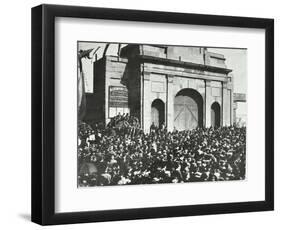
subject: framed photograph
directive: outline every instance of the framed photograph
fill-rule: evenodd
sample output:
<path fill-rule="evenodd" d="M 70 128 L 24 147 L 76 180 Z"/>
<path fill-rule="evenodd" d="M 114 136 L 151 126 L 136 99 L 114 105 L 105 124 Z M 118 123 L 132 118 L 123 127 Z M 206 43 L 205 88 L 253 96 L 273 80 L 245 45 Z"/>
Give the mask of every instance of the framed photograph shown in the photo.
<path fill-rule="evenodd" d="M 32 221 L 42 225 L 185 216 L 273 210 L 274 203 L 274 19 L 253 18 L 101 8 L 49 5 L 40 5 L 32 9 Z"/>

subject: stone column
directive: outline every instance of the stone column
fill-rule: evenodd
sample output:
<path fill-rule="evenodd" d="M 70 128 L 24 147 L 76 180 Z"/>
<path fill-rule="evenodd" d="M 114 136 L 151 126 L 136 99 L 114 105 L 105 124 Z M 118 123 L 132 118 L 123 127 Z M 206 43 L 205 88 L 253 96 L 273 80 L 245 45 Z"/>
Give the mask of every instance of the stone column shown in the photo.
<path fill-rule="evenodd" d="M 231 105 L 230 107 L 231 101 L 231 97 L 230 90 L 228 88 L 228 82 L 223 82 L 222 85 L 222 110 L 223 126 L 229 126 L 231 123 Z"/>
<path fill-rule="evenodd" d="M 233 119 L 232 124 L 236 124 L 236 116 L 237 106 L 237 102 L 233 102 Z"/>
<path fill-rule="evenodd" d="M 231 82 L 229 82 L 228 87 L 230 95 L 230 125 L 233 125 L 235 121 L 234 118 L 234 114 L 233 103 L 234 105 L 233 96 L 233 83 Z"/>
<path fill-rule="evenodd" d="M 174 101 L 173 84 L 173 76 L 171 75 L 167 75 L 167 79 L 166 96 L 166 120 L 167 130 L 169 131 L 173 131 L 174 125 Z"/>
<path fill-rule="evenodd" d="M 150 94 L 151 90 L 150 73 L 145 71 L 143 73 L 143 99 L 142 97 L 143 112 L 142 117 L 143 115 L 143 129 L 145 133 L 148 133 L 150 129 L 151 117 L 151 101 Z"/>
<path fill-rule="evenodd" d="M 209 80 L 205 80 L 205 127 L 210 127 L 211 125 L 211 101 L 212 97 L 211 86 L 211 81 Z"/>
<path fill-rule="evenodd" d="M 232 73 L 231 72 L 228 76 L 228 88 L 230 95 L 230 125 L 233 125 L 236 121 L 236 112 L 234 116 L 234 102 L 233 93 L 234 81 L 233 83 L 234 78 Z"/>

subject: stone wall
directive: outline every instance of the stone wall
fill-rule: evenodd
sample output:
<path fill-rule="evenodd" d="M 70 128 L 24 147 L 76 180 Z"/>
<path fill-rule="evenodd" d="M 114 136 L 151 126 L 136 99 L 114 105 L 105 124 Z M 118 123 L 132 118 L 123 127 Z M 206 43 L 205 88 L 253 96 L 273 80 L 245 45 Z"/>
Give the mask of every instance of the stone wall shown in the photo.
<path fill-rule="evenodd" d="M 203 124 L 207 127 L 211 126 L 211 105 L 216 102 L 219 104 L 221 111 L 221 125 L 232 125 L 232 107 L 231 109 L 232 101 L 232 86 L 225 74 L 221 74 L 213 73 L 209 75 L 203 72 L 200 73 L 195 71 L 193 73 L 192 69 L 184 69 L 176 67 L 159 65 L 148 63 L 144 63 L 143 84 L 144 89 L 143 108 L 143 127 L 145 131 L 148 131 L 151 124 L 150 118 L 152 102 L 156 99 L 161 99 L 165 105 L 165 121 L 169 130 L 172 131 L 174 126 L 174 99 L 179 91 L 183 89 L 194 89 L 202 96 L 203 102 Z"/>
<path fill-rule="evenodd" d="M 106 56 L 105 77 L 105 120 L 107 124 L 110 120 L 110 117 L 115 116 L 119 113 L 124 114 L 122 113 L 129 113 L 129 109 L 124 107 L 122 108 L 116 107 L 116 114 L 111 114 L 111 116 L 110 116 L 109 111 L 110 110 L 109 105 L 109 87 L 111 86 L 115 86 L 124 87 L 128 90 L 127 86 L 126 81 L 128 73 L 128 67 L 127 63 L 128 63 L 127 59 L 111 56 Z"/>
<path fill-rule="evenodd" d="M 178 92 L 184 89 L 193 89 L 201 95 L 203 103 L 203 125 L 207 127 L 211 125 L 211 105 L 216 102 L 220 107 L 220 115 L 221 125 L 231 125 L 233 122 L 233 89 L 231 79 L 228 75 L 230 70 L 225 69 L 224 59 L 223 55 L 212 53 L 206 53 L 205 48 L 191 47 L 180 47 L 137 45 L 130 45 L 121 51 L 121 57 L 111 56 L 107 56 L 95 62 L 94 95 L 88 95 L 89 99 L 87 103 L 88 110 L 87 117 L 108 123 L 110 119 L 109 109 L 109 86 L 125 87 L 128 92 L 128 104 L 126 109 L 118 108 L 118 111 L 128 112 L 132 115 L 138 117 L 145 132 L 148 132 L 151 124 L 151 105 L 154 100 L 159 99 L 165 104 L 165 122 L 169 131 L 173 130 L 174 126 L 174 100 Z M 207 55 L 208 64 L 215 67 L 210 67 L 203 65 L 205 60 L 203 54 Z M 147 56 L 153 56 L 160 59 L 146 60 L 141 58 Z M 175 62 L 163 62 L 164 58 L 177 60 Z M 190 65 L 187 61 L 193 61 Z"/>

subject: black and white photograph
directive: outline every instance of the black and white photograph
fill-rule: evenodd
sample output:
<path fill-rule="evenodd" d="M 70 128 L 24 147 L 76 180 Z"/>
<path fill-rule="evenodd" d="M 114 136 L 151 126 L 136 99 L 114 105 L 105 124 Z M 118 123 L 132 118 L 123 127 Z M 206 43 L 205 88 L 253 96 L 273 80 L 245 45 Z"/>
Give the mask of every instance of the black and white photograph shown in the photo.
<path fill-rule="evenodd" d="M 77 184 L 78 188 L 85 187 L 123 185 L 134 185 L 176 183 L 203 182 L 242 181 L 247 179 L 247 141 L 246 137 L 247 129 L 247 48 L 193 46 L 189 44 L 183 46 L 156 44 L 132 44 L 111 42 L 77 41 Z"/>
<path fill-rule="evenodd" d="M 215 220 L 217 214 L 257 212 L 274 210 L 274 20 L 270 18 L 205 14 L 199 11 L 181 13 L 176 11 L 156 10 L 139 10 L 131 8 L 107 8 L 42 4 L 32 8 L 31 122 L 32 135 L 31 180 L 32 202 L 31 221 L 43 225 L 67 224 L 110 221 L 133 220 L 190 216 L 188 222 L 193 222 L 192 216 L 213 215 L 206 221 L 199 221 L 190 226 L 199 227 L 198 223 L 204 223 L 201 229 L 212 228 L 210 222 L 235 229 L 246 227 L 244 219 L 250 223 L 263 219 L 255 215 L 242 216 L 238 221 L 219 217 Z M 170 228 L 178 225 L 172 224 L 167 227 L 168 220 L 158 220 L 155 225 Z M 271 219 L 267 218 L 263 225 L 258 226 L 267 226 Z"/>

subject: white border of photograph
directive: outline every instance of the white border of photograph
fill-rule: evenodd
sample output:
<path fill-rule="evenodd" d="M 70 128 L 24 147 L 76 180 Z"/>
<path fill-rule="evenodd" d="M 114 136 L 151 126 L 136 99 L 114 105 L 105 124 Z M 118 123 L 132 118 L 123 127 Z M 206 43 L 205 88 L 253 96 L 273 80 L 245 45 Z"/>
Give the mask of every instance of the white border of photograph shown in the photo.
<path fill-rule="evenodd" d="M 227 27 L 201 26 L 167 24 L 103 20 L 60 18 L 56 18 L 55 29 L 55 116 L 55 212 L 70 212 L 136 208 L 221 203 L 252 201 L 261 201 L 265 199 L 265 153 L 265 63 L 265 34 L 263 29 L 247 29 Z M 242 181 L 185 183 L 180 184 L 144 185 L 112 186 L 106 187 L 94 187 L 83 189 L 77 189 L 77 60 L 77 41 L 90 41 L 132 43 L 167 44 L 171 45 L 219 47 L 247 48 L 248 79 L 247 102 L 248 107 L 247 138 L 246 142 L 247 148 L 247 179 Z"/>

